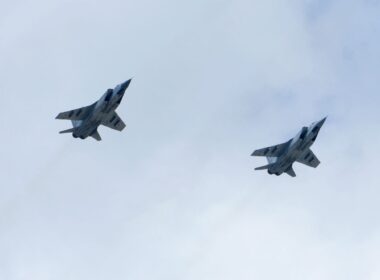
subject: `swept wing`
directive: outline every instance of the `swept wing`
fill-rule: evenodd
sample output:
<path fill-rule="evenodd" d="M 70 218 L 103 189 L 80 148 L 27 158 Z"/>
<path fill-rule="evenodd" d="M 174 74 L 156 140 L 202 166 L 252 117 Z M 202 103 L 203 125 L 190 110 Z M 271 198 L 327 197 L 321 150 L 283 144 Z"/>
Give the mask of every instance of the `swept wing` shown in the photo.
<path fill-rule="evenodd" d="M 87 117 L 94 108 L 96 104 L 92 104 L 92 105 L 64 112 L 59 113 L 56 118 L 57 119 L 76 120 L 82 120 Z"/>
<path fill-rule="evenodd" d="M 116 112 L 113 112 L 108 118 L 103 121 L 102 122 L 101 124 L 115 130 L 122 131 L 126 126 L 124 122 L 122 120 L 118 115 Z"/>
<path fill-rule="evenodd" d="M 285 151 L 289 144 L 289 142 L 287 142 L 282 144 L 281 144 L 256 150 L 250 155 L 253 156 L 257 156 L 274 157 L 278 157 Z"/>
<path fill-rule="evenodd" d="M 308 149 L 301 157 L 296 160 L 296 161 L 311 167 L 316 168 L 320 163 L 320 161 L 318 159 L 311 150 L 312 149 Z"/>

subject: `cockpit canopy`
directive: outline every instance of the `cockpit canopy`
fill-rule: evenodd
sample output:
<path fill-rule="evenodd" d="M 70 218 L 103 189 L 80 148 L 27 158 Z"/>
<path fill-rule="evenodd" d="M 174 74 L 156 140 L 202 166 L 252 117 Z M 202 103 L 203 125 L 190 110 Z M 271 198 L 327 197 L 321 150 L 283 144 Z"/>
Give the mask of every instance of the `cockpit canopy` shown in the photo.
<path fill-rule="evenodd" d="M 105 101 L 107 102 L 110 101 L 113 93 L 113 90 L 112 89 L 108 89 L 106 93 Z"/>
<path fill-rule="evenodd" d="M 304 126 L 300 135 L 300 138 L 301 140 L 305 139 L 306 135 L 307 135 L 308 129 L 305 127 Z"/>

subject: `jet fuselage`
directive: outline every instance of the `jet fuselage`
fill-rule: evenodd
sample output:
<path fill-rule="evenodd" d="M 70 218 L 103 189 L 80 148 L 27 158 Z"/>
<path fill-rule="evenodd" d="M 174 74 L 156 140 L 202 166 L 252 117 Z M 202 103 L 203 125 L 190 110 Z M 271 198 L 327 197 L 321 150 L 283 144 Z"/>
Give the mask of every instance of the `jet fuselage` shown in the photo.
<path fill-rule="evenodd" d="M 68 111 L 59 113 L 56 118 L 57 119 L 71 120 L 73 127 L 69 129 L 59 132 L 62 133 L 72 133 L 73 137 L 84 139 L 90 136 L 99 141 L 102 140 L 97 130 L 99 125 L 103 125 L 116 130 L 121 131 L 125 128 L 125 124 L 115 111 L 121 102 L 126 91 L 132 79 L 118 85 L 113 89 L 109 89 L 104 93 L 100 99 L 91 105 Z"/>
<path fill-rule="evenodd" d="M 252 156 L 262 156 L 267 158 L 268 164 L 260 167 L 255 168 L 255 170 L 267 170 L 269 174 L 281 175 L 284 172 L 293 177 L 296 176 L 292 166 L 295 161 L 299 162 L 308 166 L 316 168 L 321 163 L 310 149 L 317 137 L 320 130 L 326 119 L 325 118 L 312 124 L 308 127 L 303 127 L 295 137 L 284 143 L 260 149 L 256 150 L 252 153 Z"/>
<path fill-rule="evenodd" d="M 84 139 L 93 134 L 97 129 L 104 119 L 108 118 L 110 114 L 114 112 L 122 101 L 125 91 L 129 85 L 130 81 L 130 80 L 122 84 L 116 86 L 115 89 L 108 89 L 103 95 L 97 102 L 93 104 L 94 108 L 93 110 L 89 112 L 88 116 L 82 120 L 76 121 L 72 121 L 74 127 L 73 136 L 74 138 L 78 138 Z"/>

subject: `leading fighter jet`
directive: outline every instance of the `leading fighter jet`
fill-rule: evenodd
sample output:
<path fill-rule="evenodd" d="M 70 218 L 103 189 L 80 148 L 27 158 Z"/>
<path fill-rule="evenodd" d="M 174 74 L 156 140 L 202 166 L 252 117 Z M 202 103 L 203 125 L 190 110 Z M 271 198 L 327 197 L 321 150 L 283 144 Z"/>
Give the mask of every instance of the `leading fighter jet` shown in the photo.
<path fill-rule="evenodd" d="M 56 119 L 60 119 L 71 120 L 74 127 L 60 132 L 61 133 L 71 133 L 74 138 L 86 139 L 89 135 L 98 141 L 102 140 L 97 130 L 99 125 L 103 125 L 116 130 L 121 131 L 127 126 L 124 123 L 115 111 L 115 110 L 121 102 L 125 92 L 131 81 L 131 79 L 118 85 L 113 89 L 108 89 L 98 101 L 88 106 L 60 113 L 57 115 Z"/>
<path fill-rule="evenodd" d="M 311 150 L 310 148 L 316 139 L 320 130 L 326 119 L 326 118 L 314 123 L 309 127 L 303 127 L 299 133 L 296 136 L 285 143 L 261 149 L 257 150 L 252 153 L 252 156 L 263 156 L 267 157 L 268 165 L 256 168 L 254 170 L 266 170 L 270 175 L 274 174 L 278 176 L 284 172 L 293 177 L 297 176 L 292 167 L 294 162 L 302 163 L 308 166 L 316 168 L 321 163 Z"/>

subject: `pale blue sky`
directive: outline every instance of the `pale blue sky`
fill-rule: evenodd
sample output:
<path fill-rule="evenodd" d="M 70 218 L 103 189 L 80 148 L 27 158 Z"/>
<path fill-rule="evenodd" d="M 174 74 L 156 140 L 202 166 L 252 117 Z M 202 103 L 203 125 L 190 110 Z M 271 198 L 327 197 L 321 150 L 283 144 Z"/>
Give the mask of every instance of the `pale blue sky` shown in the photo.
<path fill-rule="evenodd" d="M 380 63 L 380 5 L 378 1 L 220 0 L 182 2 L 173 0 L 107 1 L 20 0 L 0 2 L 0 91 L 2 103 L 1 117 L 0 252 L 0 280 L 150 279 L 216 280 L 287 279 L 376 280 L 380 278 L 379 178 L 378 173 L 380 104 L 378 70 Z M 105 90 L 131 77 L 135 77 L 118 112 L 128 127 L 121 133 L 104 128 L 99 129 L 104 141 L 99 143 L 91 139 L 81 141 L 57 132 L 70 127 L 70 123 L 53 119 L 59 112 L 93 103 Z M 265 163 L 264 159 L 249 157 L 254 149 L 286 141 L 300 129 L 326 115 L 330 116 L 313 148 L 322 163 L 316 170 L 296 164 L 297 178 L 270 176 L 252 169 Z"/>

